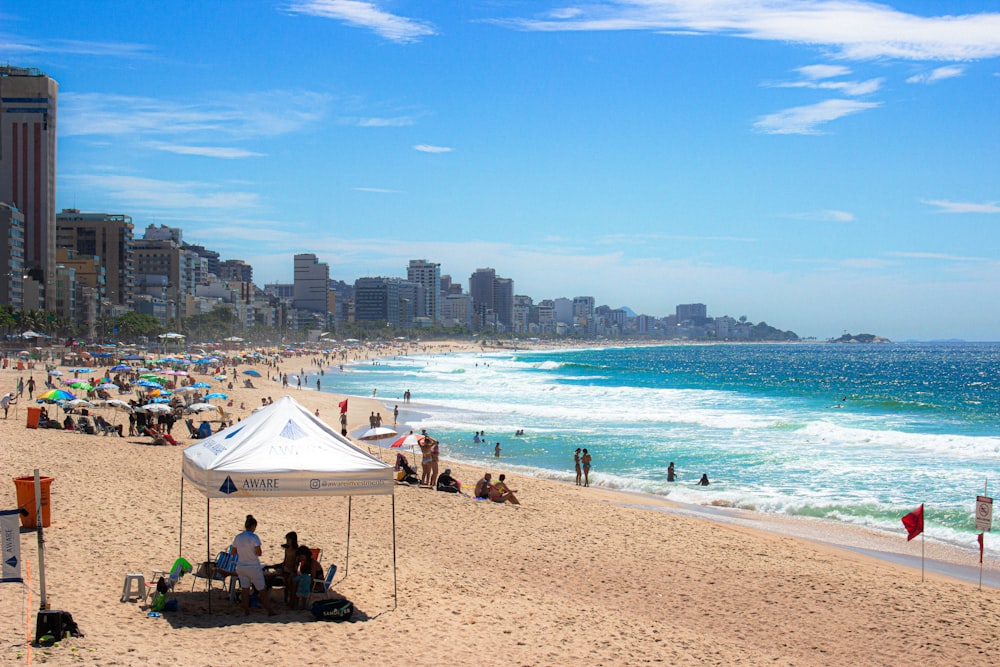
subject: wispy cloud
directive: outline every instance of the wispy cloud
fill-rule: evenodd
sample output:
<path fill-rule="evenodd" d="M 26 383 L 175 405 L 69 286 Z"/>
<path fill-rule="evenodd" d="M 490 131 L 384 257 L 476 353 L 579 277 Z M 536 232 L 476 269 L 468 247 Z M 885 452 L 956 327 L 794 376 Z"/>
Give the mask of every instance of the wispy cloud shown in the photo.
<path fill-rule="evenodd" d="M 548 13 L 537 18 L 524 18 L 496 21 L 514 28 L 533 31 L 589 31 L 636 30 L 682 32 L 709 35 L 726 35 L 751 39 L 809 44 L 834 50 L 842 57 L 857 59 L 888 58 L 955 61 L 1000 56 L 1000 12 L 927 17 L 896 10 L 884 4 L 859 0 L 754 0 L 705 2 L 701 0 L 599 0 L 567 10 Z"/>
<path fill-rule="evenodd" d="M 794 107 L 760 117 L 754 124 L 755 129 L 766 134 L 805 134 L 809 135 L 824 134 L 818 127 L 823 124 L 853 114 L 880 106 L 880 103 L 838 99 L 831 99 L 813 105 Z"/>
<path fill-rule="evenodd" d="M 381 10 L 377 3 L 357 0 L 293 0 L 288 8 L 291 13 L 300 14 L 341 21 L 350 25 L 370 29 L 387 40 L 403 43 L 414 42 L 423 37 L 436 34 L 435 28 L 428 22 L 403 17 Z"/>
<path fill-rule="evenodd" d="M 243 149 L 230 147 L 210 146 L 195 146 L 154 142 L 148 145 L 156 150 L 184 155 L 193 155 L 225 159 L 238 159 L 252 157 L 262 157 L 264 154 Z"/>
<path fill-rule="evenodd" d="M 8 35 L 0 35 L 0 41 L 3 45 L 3 50 L 8 53 L 28 55 L 39 54 L 61 54 L 91 56 L 104 56 L 116 58 L 141 57 L 150 55 L 152 51 L 150 47 L 144 44 L 125 42 L 107 42 L 58 39 L 39 41 L 29 40 Z"/>
<path fill-rule="evenodd" d="M 209 132 L 216 137 L 221 134 L 233 138 L 276 136 L 293 132 L 316 122 L 325 116 L 329 101 L 328 95 L 308 92 L 273 91 L 244 95 L 221 96 L 217 99 L 186 103 L 152 98 L 92 93 L 66 93 L 60 96 L 60 136 L 97 135 L 186 135 Z"/>
<path fill-rule="evenodd" d="M 397 117 L 377 117 L 350 119 L 347 121 L 360 127 L 399 127 L 412 126 L 415 122 L 413 118 L 409 116 L 401 116 Z"/>
<path fill-rule="evenodd" d="M 938 208 L 937 212 L 946 213 L 967 213 L 990 214 L 996 214 L 1000 213 L 1000 202 L 986 202 L 982 203 L 964 202 L 958 202 L 946 200 L 926 200 L 922 203 Z"/>
<path fill-rule="evenodd" d="M 171 181 L 116 174 L 84 174 L 80 175 L 65 175 L 65 179 L 74 186 L 104 193 L 125 209 L 162 210 L 251 209 L 258 205 L 258 194 L 251 192 L 229 191 L 218 184 L 195 181 Z"/>
<path fill-rule="evenodd" d="M 913 259 L 938 261 L 959 262 L 963 263 L 968 262 L 986 262 L 993 261 L 985 257 L 980 257 L 956 255 L 944 253 L 925 252 L 899 251 L 887 253 L 890 256 L 905 259 Z"/>
<path fill-rule="evenodd" d="M 853 222 L 856 219 L 854 214 L 844 211 L 829 209 L 816 211 L 790 214 L 783 216 L 791 219 L 812 222 L 839 223 Z"/>
<path fill-rule="evenodd" d="M 450 147 L 422 144 L 418 144 L 413 146 L 413 149 L 421 152 L 438 154 L 443 153 L 448 153 L 454 150 Z"/>
<path fill-rule="evenodd" d="M 856 96 L 867 95 L 878 91 L 884 82 L 883 78 L 875 78 L 862 81 L 851 80 L 845 81 L 836 81 L 831 79 L 849 74 L 850 70 L 844 67 L 817 65 L 801 67 L 796 70 L 803 76 L 802 80 L 796 81 L 769 83 L 764 85 L 777 88 L 800 88 L 836 91 L 847 95 Z"/>
<path fill-rule="evenodd" d="M 962 76 L 965 72 L 965 68 L 961 66 L 942 66 L 934 69 L 928 72 L 912 76 L 906 79 L 906 83 L 923 84 L 931 84 L 948 79 Z"/>

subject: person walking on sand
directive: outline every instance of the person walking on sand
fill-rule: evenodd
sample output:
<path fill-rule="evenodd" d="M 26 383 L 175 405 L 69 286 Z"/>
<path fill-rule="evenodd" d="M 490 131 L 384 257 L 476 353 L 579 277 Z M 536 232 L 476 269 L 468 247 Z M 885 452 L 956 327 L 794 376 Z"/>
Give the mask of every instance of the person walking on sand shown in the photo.
<path fill-rule="evenodd" d="M 26 387 L 28 391 L 30 401 L 33 397 L 33 392 L 36 386 L 35 380 L 34 380 L 33 376 L 29 376 L 29 378 L 26 384 Z"/>
<path fill-rule="evenodd" d="M 581 449 L 577 448 L 574 453 L 575 475 L 575 483 L 577 486 L 581 485 L 582 474 L 581 463 Z"/>
<path fill-rule="evenodd" d="M 584 486 L 589 488 L 589 472 L 592 458 L 585 447 L 582 451 L 581 461 L 583 469 L 584 479 Z"/>
<path fill-rule="evenodd" d="M 394 426 L 397 425 L 398 419 L 399 410 L 398 405 L 394 405 L 393 418 L 393 422 Z"/>

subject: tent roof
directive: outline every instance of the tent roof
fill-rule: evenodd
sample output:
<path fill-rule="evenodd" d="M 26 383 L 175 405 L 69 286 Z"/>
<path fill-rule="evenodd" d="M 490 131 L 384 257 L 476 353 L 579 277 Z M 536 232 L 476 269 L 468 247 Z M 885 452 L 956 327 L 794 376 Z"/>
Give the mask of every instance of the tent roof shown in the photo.
<path fill-rule="evenodd" d="M 283 496 L 392 494 L 395 486 L 390 465 L 359 449 L 289 396 L 285 396 L 240 422 L 186 448 L 183 453 L 182 474 L 207 497 L 276 497 Z"/>

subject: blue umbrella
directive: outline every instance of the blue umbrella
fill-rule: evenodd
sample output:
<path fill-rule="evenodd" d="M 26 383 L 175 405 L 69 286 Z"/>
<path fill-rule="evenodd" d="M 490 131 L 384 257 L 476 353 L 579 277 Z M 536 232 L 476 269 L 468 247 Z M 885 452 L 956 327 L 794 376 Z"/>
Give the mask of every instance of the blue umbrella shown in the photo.
<path fill-rule="evenodd" d="M 203 382 L 199 382 L 192 385 L 191 386 L 195 388 L 210 388 L 211 386 L 210 384 Z"/>
<path fill-rule="evenodd" d="M 204 398 L 207 399 L 226 399 L 229 397 L 224 393 L 215 392 L 207 394 Z"/>
<path fill-rule="evenodd" d="M 248 375 L 254 377 L 262 377 L 261 373 L 253 369 L 243 370 L 243 374 Z"/>
<path fill-rule="evenodd" d="M 110 371 L 115 372 L 127 371 L 131 371 L 132 367 L 128 365 L 124 364 L 120 364 L 111 368 Z"/>

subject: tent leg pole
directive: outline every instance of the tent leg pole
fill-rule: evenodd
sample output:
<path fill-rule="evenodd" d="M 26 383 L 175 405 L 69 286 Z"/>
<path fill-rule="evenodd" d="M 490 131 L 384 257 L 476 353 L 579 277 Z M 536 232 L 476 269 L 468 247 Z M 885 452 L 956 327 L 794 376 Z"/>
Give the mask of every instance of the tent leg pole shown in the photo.
<path fill-rule="evenodd" d="M 210 498 L 206 497 L 206 562 L 210 562 Z M 212 611 L 212 580 L 211 577 L 208 581 L 208 606 L 210 615 Z M 210 567 L 210 572 L 212 572 L 214 578 L 214 572 Z"/>
<path fill-rule="evenodd" d="M 392 517 L 393 539 L 392 543 L 393 561 L 393 572 L 394 594 L 394 605 L 393 609 L 396 610 L 398 605 L 397 578 L 396 549 L 396 523 L 395 500 L 395 496 L 393 493 L 392 498 Z"/>
<path fill-rule="evenodd" d="M 346 579 L 348 573 L 349 567 L 350 542 L 351 526 L 351 512 L 352 496 L 348 496 L 348 521 L 347 528 L 346 551 L 344 574 L 344 578 Z"/>
<path fill-rule="evenodd" d="M 183 543 L 183 508 L 184 486 L 184 479 L 182 475 L 181 479 L 180 492 L 180 506 L 179 529 L 179 545 L 178 558 L 182 557 Z"/>

